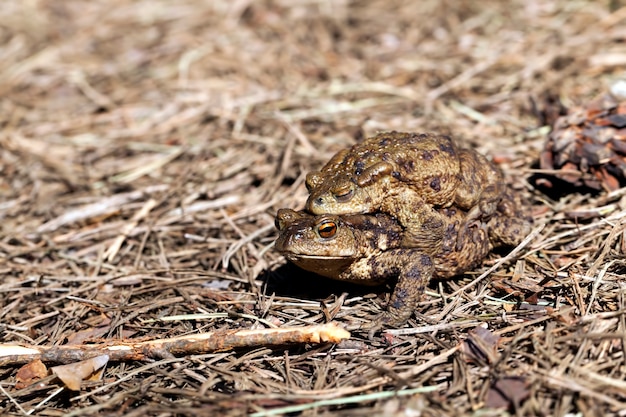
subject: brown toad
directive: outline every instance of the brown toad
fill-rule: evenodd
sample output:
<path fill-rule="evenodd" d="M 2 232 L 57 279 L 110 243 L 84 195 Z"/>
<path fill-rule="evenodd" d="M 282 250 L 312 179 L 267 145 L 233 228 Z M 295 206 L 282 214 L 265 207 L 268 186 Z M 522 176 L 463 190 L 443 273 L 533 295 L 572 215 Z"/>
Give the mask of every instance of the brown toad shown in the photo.
<path fill-rule="evenodd" d="M 445 222 L 442 244 L 436 254 L 431 255 L 419 249 L 407 247 L 403 229 L 394 218 L 384 214 L 322 215 L 316 216 L 287 209 L 278 210 L 276 225 L 280 232 L 274 246 L 288 260 L 306 270 L 334 279 L 367 284 L 377 284 L 398 279 L 387 309 L 373 324 L 364 327 L 376 329 L 382 326 L 396 327 L 405 323 L 415 310 L 428 283 L 433 276 L 444 278 L 460 274 L 472 268 L 484 258 L 492 247 L 487 231 L 489 224 L 471 228 L 464 236 L 461 249 L 457 249 L 458 232 L 464 225 L 467 213 L 453 208 L 444 208 L 439 211 Z"/>
<path fill-rule="evenodd" d="M 468 212 L 465 230 L 476 220 L 487 220 L 496 210 L 497 205 L 506 189 L 501 172 L 483 156 L 471 149 L 458 149 L 450 137 L 443 135 L 388 132 L 379 134 L 336 154 L 320 171 L 308 173 L 306 182 L 310 195 L 306 204 L 307 210 L 314 214 L 332 213 L 338 214 L 382 212 L 394 216 L 405 229 L 407 238 L 412 240 L 412 245 L 428 253 L 436 253 L 443 239 L 446 220 L 436 208 L 455 206 Z"/>

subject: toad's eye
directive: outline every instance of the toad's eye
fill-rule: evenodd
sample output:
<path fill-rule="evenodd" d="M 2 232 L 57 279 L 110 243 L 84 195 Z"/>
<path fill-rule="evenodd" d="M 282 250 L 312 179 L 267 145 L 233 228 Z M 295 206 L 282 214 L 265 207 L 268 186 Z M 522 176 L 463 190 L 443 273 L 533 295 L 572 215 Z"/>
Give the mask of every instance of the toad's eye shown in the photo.
<path fill-rule="evenodd" d="M 352 197 L 353 195 L 353 191 L 352 187 L 348 186 L 347 187 L 343 187 L 338 189 L 334 189 L 333 194 L 336 200 L 341 203 L 349 201 Z"/>
<path fill-rule="evenodd" d="M 334 236 L 337 230 L 337 226 L 335 222 L 331 221 L 326 221 L 324 222 L 318 226 L 318 233 L 320 237 L 325 238 L 330 238 Z"/>

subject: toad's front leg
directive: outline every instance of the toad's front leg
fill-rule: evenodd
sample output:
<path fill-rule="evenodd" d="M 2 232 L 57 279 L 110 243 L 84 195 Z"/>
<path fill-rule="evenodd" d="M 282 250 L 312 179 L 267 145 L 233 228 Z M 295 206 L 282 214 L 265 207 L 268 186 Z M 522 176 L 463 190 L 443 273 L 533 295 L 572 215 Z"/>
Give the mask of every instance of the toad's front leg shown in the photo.
<path fill-rule="evenodd" d="M 404 234 L 402 246 L 406 248 L 412 248 L 414 253 L 417 252 L 433 255 L 439 252 L 441 247 L 445 232 L 445 216 L 424 201 L 417 191 L 416 191 L 405 186 L 393 192 L 381 203 L 382 211 L 389 213 L 396 217 L 404 229 Z"/>
<path fill-rule="evenodd" d="M 370 335 L 383 327 L 398 327 L 404 324 L 411 316 L 416 309 L 429 282 L 433 275 L 434 269 L 433 259 L 428 255 L 413 249 L 395 249 L 384 252 L 365 260 L 355 263 L 354 268 L 359 269 L 358 274 L 368 270 L 371 280 L 380 280 L 397 278 L 397 282 L 386 311 L 371 323 L 361 327 L 370 330 Z"/>

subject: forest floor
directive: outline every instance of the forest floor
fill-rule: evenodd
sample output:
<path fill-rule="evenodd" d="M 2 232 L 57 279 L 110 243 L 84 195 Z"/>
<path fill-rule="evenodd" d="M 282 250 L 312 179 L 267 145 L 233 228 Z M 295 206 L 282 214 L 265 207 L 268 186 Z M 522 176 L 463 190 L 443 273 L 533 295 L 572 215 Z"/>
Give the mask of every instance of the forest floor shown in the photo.
<path fill-rule="evenodd" d="M 216 0 L 4 1 L 0 7 L 0 342 L 32 347 L 133 342 L 243 329 L 297 328 L 331 321 L 349 329 L 376 316 L 384 308 L 390 289 L 341 284 L 299 270 L 274 251 L 274 217 L 279 207 L 302 208 L 307 196 L 305 174 L 322 166 L 334 153 L 382 130 L 442 132 L 490 157 L 503 171 L 510 185 L 531 201 L 536 227 L 528 240 L 513 252 L 502 250 L 490 254 L 478 268 L 456 278 L 432 282 L 422 303 L 405 328 L 368 338 L 366 332 L 351 331 L 351 339 L 336 343 L 263 344 L 234 350 L 166 352 L 140 359 L 110 360 L 96 380 L 84 379 L 76 391 L 49 372 L 57 360 L 44 356 L 43 363 L 14 356 L 0 358 L 0 415 L 342 415 L 346 416 L 533 415 L 626 415 L 626 316 L 624 272 L 625 189 L 609 192 L 557 187 L 548 190 L 538 187 L 538 159 L 556 114 L 589 101 L 626 78 L 626 5 L 618 1 L 544 0 L 479 1 L 326 0 L 220 1 Z"/>

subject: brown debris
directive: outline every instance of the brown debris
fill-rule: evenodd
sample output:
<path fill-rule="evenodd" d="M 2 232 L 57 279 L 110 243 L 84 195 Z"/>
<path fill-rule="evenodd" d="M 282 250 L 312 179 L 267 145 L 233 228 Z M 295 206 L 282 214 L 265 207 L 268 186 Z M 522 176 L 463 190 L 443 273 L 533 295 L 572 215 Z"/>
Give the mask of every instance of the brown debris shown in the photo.
<path fill-rule="evenodd" d="M 40 359 L 36 359 L 22 366 L 18 371 L 15 377 L 16 382 L 15 387 L 17 389 L 22 389 L 38 380 L 40 380 L 48 375 L 48 369 L 44 363 Z"/>
<path fill-rule="evenodd" d="M 529 385 L 525 378 L 513 376 L 505 376 L 497 379 L 488 392 L 486 402 L 486 406 L 490 408 L 502 408 L 512 410 L 518 409 L 523 400 L 527 399 L 530 394 Z"/>
<path fill-rule="evenodd" d="M 97 356 L 64 365 L 55 366 L 50 369 L 64 384 L 69 390 L 76 391 L 80 390 L 82 382 L 88 379 L 100 380 L 102 373 L 103 368 L 109 362 L 109 355 L 100 355 L 102 356 Z"/>
<path fill-rule="evenodd" d="M 461 350 L 468 360 L 474 361 L 480 364 L 481 363 L 493 364 L 497 362 L 499 355 L 497 351 L 499 339 L 498 335 L 495 335 L 485 327 L 479 326 L 468 331 L 468 338 L 461 346 Z"/>
<path fill-rule="evenodd" d="M 626 101 L 621 102 L 611 94 L 605 94 L 583 106 L 570 109 L 568 113 L 555 121 L 540 158 L 540 167 L 545 170 L 556 170 L 555 176 L 576 186 L 584 186 L 597 190 L 614 191 L 626 183 Z"/>

